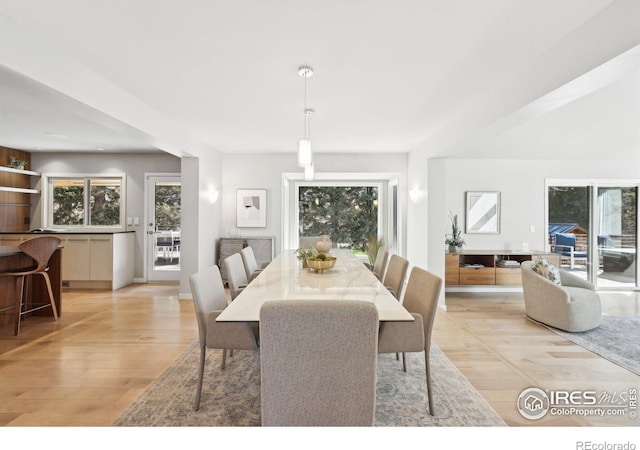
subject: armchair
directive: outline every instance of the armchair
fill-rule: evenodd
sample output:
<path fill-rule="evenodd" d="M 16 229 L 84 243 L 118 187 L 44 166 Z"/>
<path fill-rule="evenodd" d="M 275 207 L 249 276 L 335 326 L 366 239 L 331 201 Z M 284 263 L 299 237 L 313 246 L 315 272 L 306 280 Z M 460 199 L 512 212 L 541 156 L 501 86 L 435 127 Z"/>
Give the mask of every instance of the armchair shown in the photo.
<path fill-rule="evenodd" d="M 530 261 L 523 261 L 521 266 L 525 313 L 529 317 L 539 322 L 565 331 L 574 332 L 586 331 L 598 327 L 601 321 L 601 305 L 600 298 L 592 284 L 569 272 L 559 271 L 560 279 L 558 284 L 541 275 L 533 270 L 534 262 Z"/>

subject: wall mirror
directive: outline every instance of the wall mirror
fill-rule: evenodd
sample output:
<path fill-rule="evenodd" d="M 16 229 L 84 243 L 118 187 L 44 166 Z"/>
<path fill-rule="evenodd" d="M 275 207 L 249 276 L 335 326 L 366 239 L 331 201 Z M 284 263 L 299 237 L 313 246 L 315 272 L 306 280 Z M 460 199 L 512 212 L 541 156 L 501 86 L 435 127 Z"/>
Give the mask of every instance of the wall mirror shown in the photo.
<path fill-rule="evenodd" d="M 466 234 L 475 233 L 496 234 L 500 232 L 500 192 L 466 192 Z"/>

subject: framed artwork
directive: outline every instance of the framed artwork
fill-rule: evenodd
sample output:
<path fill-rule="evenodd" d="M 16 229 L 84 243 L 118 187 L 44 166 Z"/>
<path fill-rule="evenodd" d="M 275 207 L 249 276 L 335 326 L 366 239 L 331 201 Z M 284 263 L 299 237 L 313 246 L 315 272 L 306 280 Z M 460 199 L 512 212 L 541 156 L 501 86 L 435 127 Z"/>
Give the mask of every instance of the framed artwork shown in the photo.
<path fill-rule="evenodd" d="M 267 215 L 266 206 L 266 189 L 237 189 L 237 227 L 266 227 L 266 221 Z"/>
<path fill-rule="evenodd" d="M 496 234 L 500 233 L 500 192 L 466 192 L 466 233 L 469 234 L 475 233 L 480 234 Z"/>

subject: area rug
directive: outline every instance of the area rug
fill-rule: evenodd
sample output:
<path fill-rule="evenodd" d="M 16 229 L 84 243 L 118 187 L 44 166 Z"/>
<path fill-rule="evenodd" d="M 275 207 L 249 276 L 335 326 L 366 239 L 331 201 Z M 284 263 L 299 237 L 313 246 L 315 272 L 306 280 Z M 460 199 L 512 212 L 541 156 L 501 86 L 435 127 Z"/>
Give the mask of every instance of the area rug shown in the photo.
<path fill-rule="evenodd" d="M 536 321 L 535 322 L 592 352 L 597 354 L 635 373 L 640 375 L 640 317 L 609 316 L 604 315 L 600 327 L 584 332 L 566 332 Z"/>
<path fill-rule="evenodd" d="M 236 351 L 233 357 L 227 359 L 226 369 L 220 369 L 221 351 L 208 351 L 201 405 L 198 411 L 193 410 L 199 353 L 198 348 L 195 344 L 158 378 L 112 425 L 119 426 L 149 427 L 218 426 L 261 426 L 259 352 L 251 351 Z M 424 374 L 424 353 L 407 353 L 408 373 L 403 372 L 401 363 L 392 354 L 379 356 L 376 413 L 375 426 L 506 426 L 504 422 L 443 353 L 433 344 L 431 354 L 434 402 L 436 409 L 436 416 L 428 414 L 426 385 Z"/>

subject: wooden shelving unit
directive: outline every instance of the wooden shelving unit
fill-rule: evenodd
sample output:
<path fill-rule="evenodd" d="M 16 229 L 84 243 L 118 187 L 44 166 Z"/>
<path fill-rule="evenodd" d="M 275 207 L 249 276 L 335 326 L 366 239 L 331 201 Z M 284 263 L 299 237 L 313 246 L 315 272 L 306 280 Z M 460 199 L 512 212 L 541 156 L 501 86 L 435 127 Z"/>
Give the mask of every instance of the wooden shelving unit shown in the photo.
<path fill-rule="evenodd" d="M 41 194 L 39 190 L 32 187 L 32 183 L 33 177 L 38 177 L 42 175 L 38 172 L 9 167 L 12 158 L 20 159 L 28 162 L 27 167 L 29 167 L 31 161 L 31 157 L 30 153 L 14 149 L 4 147 L 0 147 L 0 231 L 7 232 L 22 232 L 28 230 L 30 226 L 31 204 L 31 195 Z"/>
<path fill-rule="evenodd" d="M 519 264 L 525 261 L 535 260 L 538 256 L 542 256 L 559 267 L 560 263 L 559 254 L 535 251 L 527 252 L 517 252 L 506 250 L 466 250 L 459 253 L 449 253 L 445 255 L 445 286 L 480 286 L 493 285 L 518 286 L 522 284 Z M 518 265 L 504 267 L 499 263 L 503 261 L 516 261 Z"/>

